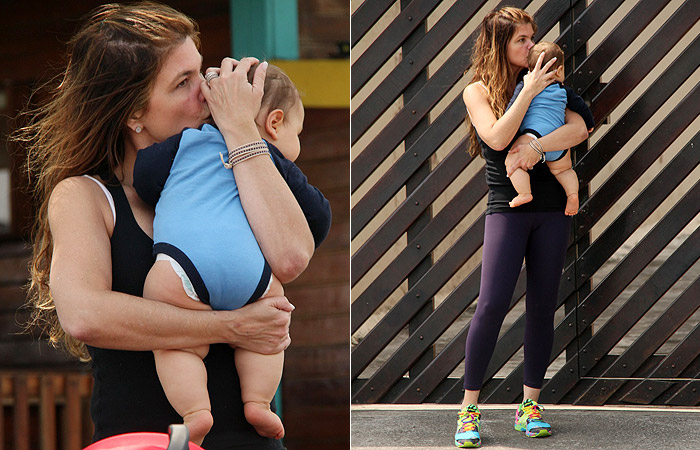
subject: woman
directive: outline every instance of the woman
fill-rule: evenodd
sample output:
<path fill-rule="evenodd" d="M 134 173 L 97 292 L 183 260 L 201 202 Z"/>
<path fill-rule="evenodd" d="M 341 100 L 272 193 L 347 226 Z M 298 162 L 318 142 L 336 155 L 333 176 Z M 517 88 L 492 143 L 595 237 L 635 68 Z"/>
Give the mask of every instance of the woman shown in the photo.
<path fill-rule="evenodd" d="M 465 392 L 460 412 L 455 440 L 456 447 L 480 447 L 480 412 L 477 405 L 479 392 L 524 259 L 527 269 L 526 325 L 524 347 L 524 399 L 517 409 L 515 428 L 531 437 L 549 436 L 552 428 L 541 417 L 542 409 L 537 403 L 552 347 L 554 314 L 569 232 L 569 218 L 564 213 L 566 197 L 562 188 L 544 164 L 537 164 L 542 156 L 527 143 L 509 150 L 517 154 L 513 165 L 506 170 L 505 158 L 531 100 L 554 80 L 555 72 L 547 73 L 554 59 L 543 64 L 541 56 L 533 71 L 525 74 L 522 92 L 506 112 L 506 107 L 523 70 L 527 68 L 527 58 L 536 29 L 533 18 L 521 9 L 506 7 L 490 13 L 483 20 L 472 58 L 473 80 L 465 89 L 463 95 L 468 114 L 466 119 L 470 133 L 469 150 L 472 155 L 480 154 L 486 159 L 486 178 L 489 189 L 484 238 L 480 293 L 476 311 L 471 323 L 465 350 Z M 566 125 L 539 139 L 543 151 L 559 151 L 574 146 L 586 139 L 587 131 L 582 117 L 566 109 Z M 507 178 L 517 167 L 530 171 L 534 201 L 512 209 L 508 203 L 516 194 Z"/>
<path fill-rule="evenodd" d="M 152 350 L 213 344 L 206 360 L 213 413 L 216 422 L 203 445 L 208 449 L 239 448 L 282 448 L 279 441 L 261 438 L 244 418 L 232 350 L 227 344 L 266 354 L 278 353 L 288 347 L 290 314 L 294 307 L 283 297 L 270 298 L 232 312 L 187 310 L 141 298 L 144 280 L 155 259 L 151 256 L 153 208 L 140 200 L 133 187 L 132 173 L 137 151 L 189 127 L 199 127 L 210 114 L 215 118 L 230 149 L 260 139 L 254 120 L 260 106 L 266 65 L 261 64 L 251 85 L 246 75 L 255 58 L 223 59 L 217 80 L 209 87 L 202 77 L 198 27 L 190 18 L 164 5 L 146 2 L 133 5 L 105 5 L 94 11 L 69 43 L 68 62 L 60 84 L 39 109 L 27 113 L 30 123 L 14 136 L 28 147 L 28 169 L 40 204 L 35 230 L 31 293 L 35 322 L 45 325 L 51 340 L 85 360 L 91 359 L 95 380 L 91 408 L 96 440 L 129 431 L 166 431 L 168 424 L 182 421 L 166 400 L 154 369 Z M 236 166 L 235 173 L 243 206 L 260 246 L 283 283 L 303 272 L 313 251 L 313 240 L 302 212 L 270 159 L 256 157 Z M 236 238 L 222 236 L 222 246 Z"/>

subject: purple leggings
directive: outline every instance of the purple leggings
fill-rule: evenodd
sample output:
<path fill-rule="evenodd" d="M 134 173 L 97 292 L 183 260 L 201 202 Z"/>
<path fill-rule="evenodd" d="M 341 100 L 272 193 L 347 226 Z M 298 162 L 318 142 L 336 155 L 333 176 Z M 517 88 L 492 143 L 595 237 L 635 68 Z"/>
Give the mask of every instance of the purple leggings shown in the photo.
<path fill-rule="evenodd" d="M 570 222 L 570 218 L 561 212 L 533 212 L 529 213 L 495 213 L 486 216 L 482 262 L 480 292 L 476 310 L 470 326 L 466 342 L 464 387 L 468 390 L 480 390 L 504 319 L 507 313 L 524 257 L 527 270 L 526 318 L 524 342 L 524 385 L 537 389 L 541 388 L 552 348 L 554 329 L 553 321 L 563 265 L 565 260 Z"/>

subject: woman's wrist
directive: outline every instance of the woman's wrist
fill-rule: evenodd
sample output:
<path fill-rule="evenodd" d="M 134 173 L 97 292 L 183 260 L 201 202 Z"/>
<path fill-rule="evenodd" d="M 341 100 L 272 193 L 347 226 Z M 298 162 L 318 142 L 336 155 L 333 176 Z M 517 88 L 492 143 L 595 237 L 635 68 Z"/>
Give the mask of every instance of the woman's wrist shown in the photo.
<path fill-rule="evenodd" d="M 233 149 L 249 143 L 261 140 L 261 135 L 254 122 L 249 122 L 251 123 L 238 126 L 225 128 L 219 127 L 219 129 L 223 136 L 228 148 Z"/>
<path fill-rule="evenodd" d="M 206 328 L 210 330 L 212 343 L 226 343 L 235 347 L 237 347 L 240 343 L 240 336 L 236 333 L 238 316 L 237 311 L 212 311 L 213 317 Z"/>
<path fill-rule="evenodd" d="M 529 147 L 536 152 L 539 158 L 539 162 L 545 162 L 545 155 L 544 153 L 545 151 L 540 143 L 537 138 L 535 138 L 529 142 Z"/>

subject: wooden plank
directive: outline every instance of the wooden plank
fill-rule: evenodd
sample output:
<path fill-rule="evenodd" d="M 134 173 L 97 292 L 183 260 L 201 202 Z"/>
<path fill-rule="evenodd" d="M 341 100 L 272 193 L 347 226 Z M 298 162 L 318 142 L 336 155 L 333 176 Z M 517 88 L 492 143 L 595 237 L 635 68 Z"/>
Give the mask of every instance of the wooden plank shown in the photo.
<path fill-rule="evenodd" d="M 696 279 L 666 310 L 618 359 L 602 376 L 609 377 L 624 377 L 629 376 L 667 340 L 683 322 L 693 314 L 699 307 L 697 300 L 700 296 L 700 279 Z M 602 404 L 621 386 L 611 385 L 609 389 L 603 390 L 598 389 L 603 384 L 601 379 L 591 386 L 581 398 L 577 400 L 575 404 Z"/>
<path fill-rule="evenodd" d="M 667 2 L 660 1 L 652 2 L 638 2 L 633 9 L 617 24 L 613 30 L 596 49 L 581 65 L 576 68 L 576 89 L 579 94 L 587 89 L 609 65 L 611 61 L 615 60 L 653 20 L 665 7 Z M 691 21 L 685 20 L 683 25 L 689 29 L 698 18 L 697 13 L 697 4 L 692 0 L 688 0 L 671 16 L 682 20 L 690 17 Z M 659 37 L 651 37 L 650 41 L 655 39 Z"/>
<path fill-rule="evenodd" d="M 398 401 L 407 403 L 416 402 L 423 402 L 439 386 L 440 382 L 452 372 L 456 366 L 464 357 L 464 345 L 471 321 L 459 333 L 464 335 L 464 340 L 453 340 L 434 358 L 430 373 L 426 371 L 411 379 L 409 383 L 401 391 L 397 398 Z M 513 335 L 517 335 L 518 331 L 522 332 L 522 326 L 516 321 L 498 341 L 487 370 L 486 378 L 490 378 L 499 370 L 500 366 L 508 360 L 521 344 L 516 344 L 513 351 Z M 440 306 L 445 305 L 453 309 L 464 303 L 465 294 L 456 292 L 449 296 Z M 467 295 L 469 306 L 478 294 L 481 265 L 470 276 L 467 281 L 473 284 L 474 297 Z M 520 274 L 516 287 L 516 292 L 523 292 L 525 284 L 524 269 Z M 519 302 L 521 296 L 515 294 L 509 303 L 508 312 Z M 448 355 L 453 354 L 453 346 L 462 351 L 453 359 L 443 357 L 443 354 Z M 425 325 L 436 327 L 436 323 Z M 515 336 L 515 341 L 523 339 Z M 446 327 L 452 323 L 448 321 Z"/>
<path fill-rule="evenodd" d="M 592 2 L 575 20 L 572 27 L 570 24 L 554 41 L 560 46 L 567 56 L 577 53 L 597 30 L 605 23 L 615 10 L 617 10 L 624 0 L 610 0 L 602 2 Z"/>
<path fill-rule="evenodd" d="M 459 126 L 463 123 L 465 111 L 464 104 L 460 98 L 456 98 L 435 120 L 427 130 L 413 143 L 406 142 L 407 149 L 376 183 L 368 191 L 352 210 L 352 234 L 353 238 L 362 230 L 373 217 L 408 181 L 424 164 L 428 162 L 431 156 Z M 462 152 L 467 147 L 462 146 Z M 407 195 L 413 193 L 408 191 Z"/>
<path fill-rule="evenodd" d="M 623 402 L 645 405 L 651 404 L 653 401 L 677 383 L 672 381 L 654 380 L 648 379 L 643 381 L 634 383 L 621 398 Z"/>
<path fill-rule="evenodd" d="M 16 311 L 25 304 L 27 295 L 26 290 L 21 285 L 12 285 L 8 286 L 0 286 L 0 313 L 5 312 L 14 312 Z"/>
<path fill-rule="evenodd" d="M 365 368 L 400 331 L 419 310 L 425 305 L 464 262 L 477 250 L 481 243 L 473 237 L 483 235 L 484 220 L 480 220 L 467 230 L 441 259 L 437 261 L 429 273 L 407 292 L 402 298 L 379 322 L 356 347 L 352 353 L 353 363 L 352 367 L 351 378 L 357 377 Z M 476 270 L 462 283 L 478 283 L 480 271 Z M 465 301 L 465 297 L 461 297 L 463 303 L 471 303 L 473 299 Z M 456 295 L 453 290 L 448 300 Z"/>
<path fill-rule="evenodd" d="M 422 324 L 392 356 L 353 396 L 353 402 L 362 403 L 369 403 L 378 401 L 397 380 L 401 378 L 411 365 L 436 338 L 435 336 L 440 334 L 450 325 L 451 321 L 444 323 L 444 312 L 454 314 L 454 299 L 461 299 L 461 304 L 457 309 L 464 310 L 472 303 L 478 294 L 478 281 L 480 274 L 480 270 L 476 270 L 463 282 L 453 292 L 448 298 L 440 304 L 427 321 Z M 425 373 L 429 373 L 435 361 L 433 361 L 419 376 Z M 433 324 L 433 318 L 437 318 L 437 324 Z"/>
<path fill-rule="evenodd" d="M 633 202 L 638 209 L 633 209 L 627 208 L 627 211 L 635 211 L 635 214 L 627 214 L 619 216 L 596 241 L 593 246 L 583 252 L 582 256 L 577 264 L 577 275 L 580 281 L 587 280 L 612 254 L 636 229 L 644 220 L 658 205 L 661 200 L 657 198 L 652 199 L 648 199 L 644 196 L 639 196 Z M 680 106 L 690 106 L 689 102 L 684 101 Z M 695 96 L 700 95 L 700 89 L 696 89 Z M 661 130 L 660 133 L 664 134 L 672 131 Z M 645 192 L 650 193 L 655 192 L 647 188 Z M 699 104 L 694 105 L 696 109 L 700 108 Z M 602 251 L 592 250 L 593 247 Z M 700 98 L 696 97 L 696 101 L 700 101 Z M 692 147 L 693 143 L 688 144 Z"/>
<path fill-rule="evenodd" d="M 82 446 L 81 438 L 82 430 L 81 404 L 82 400 L 80 392 L 80 376 L 74 375 L 67 375 L 65 383 L 65 407 L 63 413 L 63 447 L 67 450 L 80 450 Z"/>
<path fill-rule="evenodd" d="M 352 283 L 356 283 L 404 232 L 406 225 L 416 219 L 444 190 L 473 160 L 464 150 L 466 141 L 462 139 L 441 162 L 433 169 L 431 173 L 421 185 L 411 193 L 377 229 L 367 241 L 355 251 L 352 257 Z M 359 232 L 366 225 L 362 217 L 354 218 L 362 214 L 360 210 L 353 209 L 352 223 L 355 231 Z M 373 203 L 374 193 L 370 197 L 364 197 L 357 203 L 356 208 L 367 198 Z M 380 209 L 375 209 L 371 214 L 375 214 Z M 380 195 L 380 191 L 376 190 L 376 195 Z M 356 235 L 354 231 L 352 237 Z"/>
<path fill-rule="evenodd" d="M 293 315 L 293 321 L 300 318 L 312 317 L 319 315 L 338 313 L 349 313 L 350 306 L 349 301 L 349 293 L 350 289 L 347 283 L 342 284 L 322 285 L 312 286 L 308 285 L 294 286 L 285 286 L 285 296 L 294 304 L 296 308 Z"/>
<path fill-rule="evenodd" d="M 56 450 L 57 446 L 56 437 L 56 399 L 54 381 L 54 376 L 50 375 L 45 375 L 40 377 L 41 388 L 39 403 L 40 425 L 40 444 L 42 450 Z"/>
<path fill-rule="evenodd" d="M 312 379 L 296 378 L 292 378 L 285 376 L 282 384 L 283 390 L 283 399 L 291 405 L 300 405 L 318 407 L 334 407 L 341 410 L 347 410 L 349 403 L 349 380 L 345 374 L 340 374 L 336 377 L 316 378 Z"/>
<path fill-rule="evenodd" d="M 13 393 L 14 400 L 13 413 L 14 420 L 13 425 L 14 439 L 13 441 L 15 450 L 30 450 L 29 399 L 27 385 L 27 376 L 23 374 L 18 374 L 13 377 L 14 392 Z"/>
<path fill-rule="evenodd" d="M 351 308 L 351 320 L 352 332 L 355 332 L 387 297 L 407 277 L 409 272 L 420 262 L 467 213 L 481 198 L 486 190 L 485 184 L 475 177 L 466 184 L 413 241 L 409 242 L 404 250 L 389 265 L 353 302 Z M 478 236 L 473 239 L 482 239 Z"/>
<path fill-rule="evenodd" d="M 455 15 L 444 15 L 429 32 L 426 38 L 416 45 L 413 50 L 403 55 L 402 60 L 368 97 L 355 110 L 351 117 L 351 142 L 355 143 L 390 105 L 404 92 L 406 88 L 427 66 L 434 56 L 446 43 L 454 33 L 453 28 L 464 22 L 463 17 L 470 15 L 467 9 L 465 16 Z M 444 67 L 453 63 L 454 79 L 448 86 L 452 87 L 463 71 L 467 71 L 472 47 L 479 30 L 473 32 L 446 62 Z M 513 2 L 500 2 L 496 8 L 508 4 L 518 7 L 523 7 L 531 1 L 520 0 Z M 459 8 L 467 7 L 469 2 L 456 2 L 463 4 L 452 6 Z M 438 98 L 443 95 L 435 93 Z"/>
<path fill-rule="evenodd" d="M 653 38 L 649 39 L 644 45 L 632 58 L 622 70 L 617 73 L 591 101 L 591 109 L 598 122 L 608 115 L 639 83 L 653 68 L 666 55 L 685 33 L 688 19 L 694 16 L 682 18 L 674 14 L 655 34 Z M 692 56 L 698 53 L 697 42 L 700 38 L 696 37 L 693 41 L 675 61 L 671 63 L 671 67 L 683 61 L 688 64 L 697 59 Z"/>
<path fill-rule="evenodd" d="M 649 119 L 700 65 L 697 58 L 693 58 L 693 50 L 700 51 L 700 37 L 689 47 L 625 113 L 582 159 L 575 167 L 582 186 L 586 186 L 591 179 L 613 158 L 622 147 L 622 143 L 630 139 L 638 131 L 638 127 Z M 688 117 L 676 119 L 687 124 Z M 687 106 L 692 111 L 695 105 L 689 104 Z M 587 212 L 582 208 L 581 214 L 585 216 Z M 691 118 L 697 116 L 691 112 Z M 695 89 L 688 95 L 693 95 Z M 680 111 L 677 107 L 673 111 Z"/>
<path fill-rule="evenodd" d="M 5 418 L 4 411 L 5 407 L 4 406 L 4 402 L 0 401 L 0 450 L 5 450 Z"/>
<path fill-rule="evenodd" d="M 682 406 L 695 406 L 700 404 L 700 380 L 694 380 L 686 383 L 667 403 L 671 405 Z"/>
<path fill-rule="evenodd" d="M 297 284 L 318 284 L 321 280 L 325 283 L 340 283 L 344 282 L 349 278 L 350 268 L 350 263 L 347 250 L 340 249 L 334 251 L 320 252 L 311 259 L 307 268 L 295 281 Z"/>
<path fill-rule="evenodd" d="M 447 43 L 471 18 L 486 2 L 482 0 L 478 2 L 458 2 L 450 7 L 431 28 L 424 38 L 425 40 L 417 45 L 419 51 L 403 52 L 403 58 L 409 66 L 414 77 L 428 65 L 428 56 L 437 54 Z M 351 95 L 355 95 L 377 70 L 379 67 L 376 63 L 371 65 L 376 68 L 370 72 L 366 70 L 356 70 L 353 64 L 352 70 Z M 419 56 L 419 60 L 414 60 L 415 56 Z M 358 66 L 357 69 L 365 69 Z M 364 53 L 360 58 L 364 57 Z"/>
<path fill-rule="evenodd" d="M 22 256 L 16 257 L 5 257 L 0 259 L 0 283 L 7 285 L 11 284 L 20 286 L 25 284 L 28 280 L 28 260 Z"/>
<path fill-rule="evenodd" d="M 593 367 L 601 356 L 614 347 L 617 343 L 674 284 L 700 257 L 700 228 L 698 228 L 667 260 L 652 274 L 598 331 L 594 337 L 582 348 L 588 351 L 580 356 L 581 363 Z M 594 315 L 589 312 L 591 308 L 586 308 L 585 320 L 590 324 Z M 596 312 L 602 312 L 601 308 L 597 307 Z M 677 373 L 681 373 L 680 367 Z"/>
<path fill-rule="evenodd" d="M 85 365 L 78 362 L 67 354 L 52 347 L 45 341 L 28 341 L 22 340 L 11 342 L 0 342 L 0 359 L 3 363 L 3 369 L 16 369 L 20 368 L 25 369 L 39 368 L 43 367 L 76 369 Z"/>
<path fill-rule="evenodd" d="M 359 41 L 367 32 L 391 6 L 395 0 L 376 0 L 372 1 L 366 1 L 361 4 L 351 16 L 351 46 L 355 46 Z"/>
<path fill-rule="evenodd" d="M 438 2 L 411 1 L 399 14 L 359 57 L 352 63 L 351 95 L 354 95 L 401 46 L 404 41 L 422 24 L 430 13 L 438 6 Z"/>
<path fill-rule="evenodd" d="M 587 325 L 605 309 L 634 277 L 671 241 L 690 219 L 686 213 L 680 221 L 676 213 L 690 208 L 700 200 L 700 185 L 696 184 L 692 191 L 687 194 L 677 205 L 675 209 L 665 216 L 628 255 L 589 295 L 582 303 L 579 311 L 570 313 L 573 318 L 575 313 L 582 316 L 579 320 Z M 569 391 L 574 387 L 580 376 L 586 376 L 592 369 L 591 365 L 583 363 L 579 364 L 578 357 L 567 362 L 562 370 L 556 373 L 543 389 L 557 391 L 549 400 L 556 403 Z M 602 350 L 600 353 L 588 355 L 594 359 L 602 357 L 606 350 Z M 592 339 L 601 339 L 595 334 Z M 574 373 L 568 369 L 574 369 Z"/>
<path fill-rule="evenodd" d="M 589 198 L 582 206 L 576 230 L 579 234 L 588 232 L 638 179 L 638 175 L 648 169 L 650 166 L 677 137 L 688 124 L 689 117 L 681 117 L 685 112 L 676 110 L 668 118 L 668 122 L 664 121 L 636 150 L 603 184 L 601 189 L 597 190 L 595 195 Z M 681 152 L 682 158 L 674 158 L 673 164 L 678 174 L 668 173 L 668 176 L 675 180 L 674 188 L 681 182 L 700 161 L 693 147 L 700 140 L 700 135 L 696 134 L 688 143 Z M 664 186 L 660 186 L 657 190 L 647 190 L 647 194 L 652 196 L 654 200 L 648 199 L 650 203 L 660 204 L 671 191 Z M 687 119 L 679 124 L 678 119 Z M 684 106 L 691 106 L 689 102 Z M 665 192 L 664 196 L 659 194 Z"/>
<path fill-rule="evenodd" d="M 343 449 L 349 449 L 350 429 L 350 418 L 349 407 L 342 410 L 334 408 L 319 408 L 304 408 L 289 415 L 285 413 L 285 426 L 290 432 L 289 438 L 285 437 L 285 446 L 291 448 L 309 449 L 311 444 L 316 445 L 323 444 L 319 448 L 328 449 L 332 448 Z M 319 417 L 323 418 L 320 422 Z"/>
<path fill-rule="evenodd" d="M 292 344 L 286 352 L 286 358 L 284 370 L 286 377 L 312 379 L 324 378 L 328 376 L 331 369 L 336 373 L 341 374 L 345 374 L 349 373 L 350 360 L 347 344 L 319 347 L 296 347 Z"/>
<path fill-rule="evenodd" d="M 349 318 L 347 314 L 340 314 L 336 313 L 322 316 L 301 318 L 295 318 L 292 322 L 290 328 L 290 334 L 294 346 L 323 346 L 339 344 L 349 344 Z"/>

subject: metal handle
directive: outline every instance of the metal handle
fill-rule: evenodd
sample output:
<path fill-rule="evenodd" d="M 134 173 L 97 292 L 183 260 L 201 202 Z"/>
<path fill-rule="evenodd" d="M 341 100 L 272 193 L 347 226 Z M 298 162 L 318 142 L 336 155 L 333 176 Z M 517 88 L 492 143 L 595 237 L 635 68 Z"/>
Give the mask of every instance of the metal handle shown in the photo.
<path fill-rule="evenodd" d="M 170 425 L 168 431 L 169 439 L 170 437 L 169 444 L 166 450 L 188 450 L 189 446 L 189 431 L 186 425 L 182 424 L 178 424 L 174 425 Z"/>

